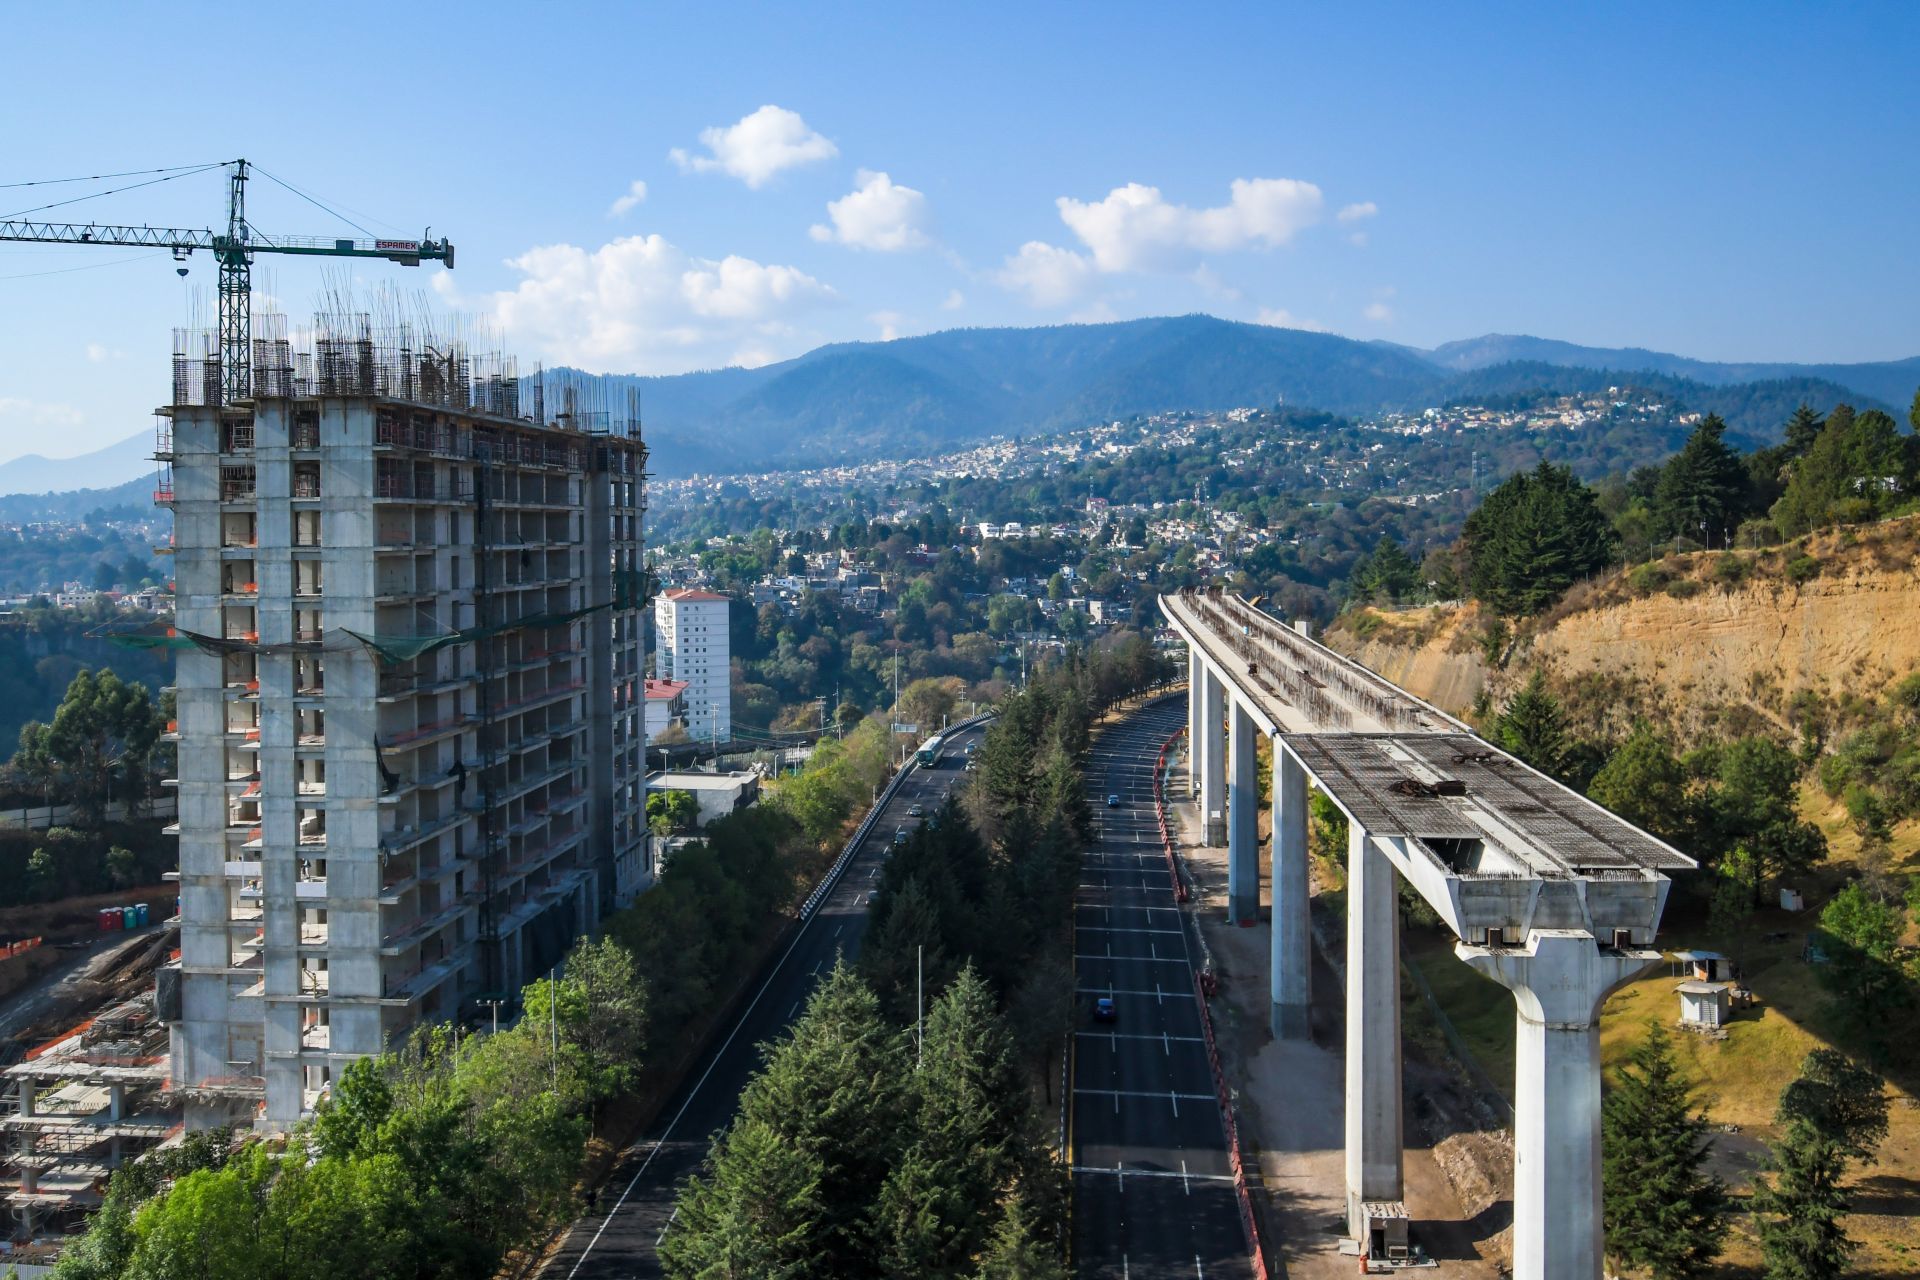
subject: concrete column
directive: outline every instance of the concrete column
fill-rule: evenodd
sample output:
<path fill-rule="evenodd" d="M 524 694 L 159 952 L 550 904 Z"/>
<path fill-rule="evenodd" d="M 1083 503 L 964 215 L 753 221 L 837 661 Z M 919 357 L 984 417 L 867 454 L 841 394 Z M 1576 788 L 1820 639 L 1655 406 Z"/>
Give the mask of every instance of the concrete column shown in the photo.
<path fill-rule="evenodd" d="M 1271 1032 L 1276 1038 L 1302 1040 L 1310 1037 L 1312 935 L 1310 922 L 1307 789 L 1305 771 L 1279 738 L 1273 739 L 1273 800 L 1271 974 Z"/>
<path fill-rule="evenodd" d="M 1365 1202 L 1400 1202 L 1404 1199 L 1402 1099 L 1397 899 L 1394 868 L 1357 823 L 1351 823 L 1348 852 L 1345 1139 L 1348 1223 L 1353 1238 L 1365 1238 L 1366 1234 Z"/>
<path fill-rule="evenodd" d="M 33 1116 L 35 1112 L 37 1085 L 34 1080 L 22 1078 L 19 1082 L 18 1089 L 18 1107 L 20 1116 Z"/>
<path fill-rule="evenodd" d="M 1575 930 L 1534 930 L 1525 948 L 1488 949 L 1458 944 L 1455 952 L 1478 971 L 1513 990 L 1517 1008 L 1514 1146 L 1515 1150 L 1513 1280 L 1602 1280 L 1604 1243 L 1601 1189 L 1601 1092 L 1599 1008 L 1609 992 L 1659 960 L 1658 952 L 1603 950 L 1589 934 Z"/>
<path fill-rule="evenodd" d="M 108 1088 L 108 1110 L 109 1120 L 118 1121 L 124 1118 L 125 1089 L 123 1084 L 119 1082 L 110 1082 Z"/>
<path fill-rule="evenodd" d="M 1226 843 L 1224 816 L 1226 796 L 1226 778 L 1224 704 L 1224 680 L 1203 663 L 1199 743 L 1201 762 L 1200 802 L 1205 844 L 1217 848 Z"/>
<path fill-rule="evenodd" d="M 1257 921 L 1259 915 L 1257 757 L 1258 731 L 1241 698 L 1237 695 L 1233 698 L 1231 727 L 1229 736 L 1230 776 L 1228 791 L 1228 918 L 1233 922 Z"/>
<path fill-rule="evenodd" d="M 1204 695 L 1204 673 L 1202 663 L 1197 651 L 1190 648 L 1188 663 L 1189 694 L 1188 699 L 1187 769 L 1189 784 L 1189 795 L 1197 795 L 1200 789 L 1200 749 L 1202 714 Z"/>

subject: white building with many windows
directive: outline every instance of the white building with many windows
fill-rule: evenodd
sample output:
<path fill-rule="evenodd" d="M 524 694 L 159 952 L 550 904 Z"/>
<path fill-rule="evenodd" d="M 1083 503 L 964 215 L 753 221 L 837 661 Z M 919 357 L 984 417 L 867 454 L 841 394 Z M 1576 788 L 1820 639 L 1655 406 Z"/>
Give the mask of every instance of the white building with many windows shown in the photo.
<path fill-rule="evenodd" d="M 695 742 L 727 742 L 732 736 L 730 696 L 729 598 L 725 595 L 690 588 L 679 588 L 662 591 L 655 599 L 656 676 L 687 684 L 683 694 L 688 735 Z"/>

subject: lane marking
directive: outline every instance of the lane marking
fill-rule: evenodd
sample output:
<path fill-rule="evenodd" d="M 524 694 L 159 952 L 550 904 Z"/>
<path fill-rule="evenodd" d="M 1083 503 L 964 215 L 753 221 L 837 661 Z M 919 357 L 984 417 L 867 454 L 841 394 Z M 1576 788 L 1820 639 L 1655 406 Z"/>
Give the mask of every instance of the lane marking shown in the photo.
<path fill-rule="evenodd" d="M 1159 989 L 1151 991 L 1132 989 L 1075 987 L 1075 994 L 1098 995 L 1158 996 L 1162 1004 L 1166 998 L 1185 999 L 1195 999 L 1194 992 L 1178 991 L 1169 993 Z"/>
<path fill-rule="evenodd" d="M 1075 1087 L 1074 1093 L 1098 1096 L 1130 1097 L 1156 1099 L 1163 1098 L 1175 1099 L 1175 1114 L 1178 1114 L 1177 1099 L 1209 1101 L 1217 1101 L 1217 1095 L 1213 1093 L 1195 1092 L 1122 1090 L 1115 1090 L 1087 1087 Z"/>
<path fill-rule="evenodd" d="M 1199 1036 L 1171 1036 L 1165 1032 L 1158 1034 L 1134 1034 L 1088 1030 L 1079 1030 L 1074 1032 L 1075 1037 L 1088 1037 L 1109 1038 L 1115 1040 L 1155 1040 L 1168 1042 L 1168 1052 L 1170 1052 L 1170 1042 L 1195 1043 L 1204 1043 L 1204 1038 Z"/>
<path fill-rule="evenodd" d="M 1077 1175 L 1100 1175 L 1124 1177 L 1194 1180 L 1212 1182 L 1232 1183 L 1233 1177 L 1229 1174 L 1186 1173 L 1183 1160 L 1181 1172 L 1142 1168 L 1070 1165 L 1070 1173 Z"/>

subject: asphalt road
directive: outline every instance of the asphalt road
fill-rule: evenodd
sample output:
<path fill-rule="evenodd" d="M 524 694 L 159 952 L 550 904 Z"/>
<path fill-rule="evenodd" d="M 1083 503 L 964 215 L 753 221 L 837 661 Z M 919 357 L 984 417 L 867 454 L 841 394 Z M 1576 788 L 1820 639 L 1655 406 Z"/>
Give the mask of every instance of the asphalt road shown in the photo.
<path fill-rule="evenodd" d="M 732 1119 L 747 1079 L 761 1065 L 760 1045 L 786 1032 L 822 975 L 832 968 L 838 955 L 856 956 L 868 922 L 868 899 L 898 828 L 919 822 L 907 812 L 917 802 L 929 811 L 964 778 L 964 749 L 982 740 L 983 726 L 956 733 L 944 759 L 930 770 L 912 766 L 830 896 L 798 932 L 789 947 L 752 980 L 757 993 L 689 1073 L 686 1083 L 662 1108 L 660 1123 L 625 1152 L 601 1191 L 598 1206 L 574 1223 L 541 1274 L 548 1280 L 626 1280 L 663 1275 L 656 1247 L 672 1217 L 677 1186 L 700 1167 L 714 1133 Z"/>
<path fill-rule="evenodd" d="M 1085 857 L 1075 904 L 1077 1023 L 1071 1078 L 1070 1156 L 1073 1174 L 1073 1252 L 1076 1275 L 1104 1280 L 1153 1280 L 1158 1277 L 1249 1277 L 1254 1273 L 1232 1186 L 1226 1139 L 1202 1037 L 1194 980 L 1198 949 L 1173 898 L 1153 805 L 1153 773 L 1160 746 L 1185 720 L 1183 695 L 1149 705 L 1096 740 L 1085 774 L 1100 836 Z M 1114 999 L 1118 1017 L 1110 1024 L 1092 1020 L 1093 1002 L 1102 995 Z M 1119 807 L 1107 808 L 1107 796 L 1118 795 Z"/>

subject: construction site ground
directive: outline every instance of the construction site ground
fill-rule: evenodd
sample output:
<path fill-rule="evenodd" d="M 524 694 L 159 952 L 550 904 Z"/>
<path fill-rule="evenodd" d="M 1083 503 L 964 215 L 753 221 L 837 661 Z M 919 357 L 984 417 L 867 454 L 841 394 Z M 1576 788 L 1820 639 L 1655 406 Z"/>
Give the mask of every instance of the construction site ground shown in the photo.
<path fill-rule="evenodd" d="M 170 951 L 175 931 L 159 923 L 140 930 L 99 934 L 86 944 L 49 949 L 58 961 L 29 984 L 0 1000 L 0 1066 L 19 1060 L 27 1050 L 54 1037 L 86 1018 L 94 1010 L 152 986 L 154 971 Z"/>
<path fill-rule="evenodd" d="M 1253 1191 L 1274 1274 L 1293 1280 L 1323 1280 L 1355 1274 L 1357 1258 L 1340 1253 L 1344 1222 L 1344 929 L 1340 912 L 1316 874 L 1314 916 L 1313 1041 L 1276 1041 L 1270 1033 L 1270 937 L 1269 816 L 1261 817 L 1261 925 L 1247 928 L 1226 920 L 1226 849 L 1200 845 L 1197 805 L 1188 797 L 1184 763 L 1176 758 L 1169 776 L 1169 815 L 1197 893 L 1193 904 L 1221 986 L 1214 1008 L 1222 1062 L 1239 1107 L 1244 1154 L 1260 1181 Z M 1403 988 L 1406 1201 L 1415 1240 L 1452 1275 L 1498 1280 L 1508 1255 L 1511 1217 L 1511 1146 L 1500 1120 L 1444 1051 L 1416 1032 L 1425 1012 L 1412 992 Z"/>

